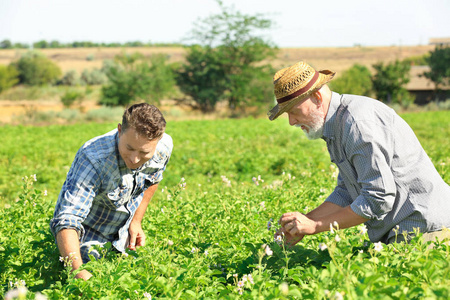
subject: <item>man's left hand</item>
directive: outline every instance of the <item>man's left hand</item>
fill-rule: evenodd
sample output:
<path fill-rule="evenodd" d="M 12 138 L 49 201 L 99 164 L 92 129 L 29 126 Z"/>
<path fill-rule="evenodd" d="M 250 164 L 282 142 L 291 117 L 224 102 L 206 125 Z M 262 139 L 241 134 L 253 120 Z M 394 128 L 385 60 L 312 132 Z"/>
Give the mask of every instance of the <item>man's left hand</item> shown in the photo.
<path fill-rule="evenodd" d="M 128 249 L 132 250 L 136 250 L 136 247 L 143 246 L 145 246 L 145 239 L 146 239 L 144 231 L 142 230 L 141 223 L 139 222 L 131 222 L 130 224 L 129 231 L 129 235 L 130 237 L 129 242 Z"/>
<path fill-rule="evenodd" d="M 279 223 L 281 225 L 282 229 L 285 233 L 289 233 L 293 237 L 301 237 L 304 235 L 308 235 L 315 234 L 316 228 L 316 222 L 310 219 L 304 215 L 298 212 L 289 212 L 291 213 L 286 213 L 281 216 Z"/>

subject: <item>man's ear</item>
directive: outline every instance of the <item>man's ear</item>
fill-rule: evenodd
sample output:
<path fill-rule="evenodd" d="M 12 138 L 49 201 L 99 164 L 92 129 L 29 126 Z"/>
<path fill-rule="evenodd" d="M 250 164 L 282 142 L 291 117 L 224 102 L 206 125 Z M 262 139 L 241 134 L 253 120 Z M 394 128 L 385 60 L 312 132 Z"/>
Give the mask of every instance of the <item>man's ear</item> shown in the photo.
<path fill-rule="evenodd" d="M 322 94 L 319 89 L 318 91 L 314 92 L 313 95 L 312 100 L 317 106 L 321 106 L 323 102 L 323 98 Z"/>
<path fill-rule="evenodd" d="M 122 129 L 122 127 L 120 123 L 118 123 L 118 129 L 117 127 L 119 135 L 121 135 Z"/>

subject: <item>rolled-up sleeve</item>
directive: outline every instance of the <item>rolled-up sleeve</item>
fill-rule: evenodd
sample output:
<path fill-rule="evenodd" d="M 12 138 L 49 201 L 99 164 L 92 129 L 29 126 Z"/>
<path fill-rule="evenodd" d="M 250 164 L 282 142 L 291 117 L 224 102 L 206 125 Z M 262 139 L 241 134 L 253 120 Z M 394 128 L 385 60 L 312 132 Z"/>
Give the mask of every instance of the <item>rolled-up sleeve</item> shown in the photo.
<path fill-rule="evenodd" d="M 334 204 L 338 205 L 342 207 L 345 207 L 351 204 L 352 200 L 352 199 L 342 179 L 341 174 L 339 174 L 337 180 L 337 185 L 334 190 L 327 198 L 324 202 L 330 202 Z"/>
<path fill-rule="evenodd" d="M 357 178 L 357 184 L 360 188 L 359 194 L 351 205 L 351 209 L 360 216 L 366 218 L 380 220 L 391 211 L 394 205 L 397 190 L 393 173 L 391 167 L 393 156 L 393 149 L 394 141 L 390 129 L 385 126 L 380 126 L 370 121 L 359 123 L 351 128 L 350 137 L 345 144 L 345 150 L 350 163 L 354 168 Z"/>
<path fill-rule="evenodd" d="M 77 154 L 73 163 L 69 171 L 58 198 L 53 218 L 50 222 L 50 227 L 52 232 L 55 237 L 60 230 L 65 229 L 75 229 L 81 241 L 85 232 L 82 223 L 89 213 L 94 198 L 99 188 L 100 181 L 98 172 L 92 162 L 86 157 L 84 153 L 80 150 Z"/>

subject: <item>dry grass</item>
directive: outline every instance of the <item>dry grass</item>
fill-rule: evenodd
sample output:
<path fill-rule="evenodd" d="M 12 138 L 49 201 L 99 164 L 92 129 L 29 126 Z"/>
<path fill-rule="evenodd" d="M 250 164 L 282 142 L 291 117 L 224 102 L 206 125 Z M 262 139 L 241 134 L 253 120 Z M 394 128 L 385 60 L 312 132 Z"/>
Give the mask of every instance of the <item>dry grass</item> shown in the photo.
<path fill-rule="evenodd" d="M 336 76 L 356 63 L 369 67 L 378 62 L 387 62 L 414 56 L 421 56 L 433 50 L 434 46 L 429 45 L 425 46 L 358 47 L 340 48 L 281 48 L 276 59 L 270 62 L 275 68 L 288 66 L 301 60 L 306 61 L 317 69 L 329 69 L 337 72 Z M 116 55 L 123 52 L 130 53 L 139 52 L 146 56 L 157 54 L 166 54 L 171 62 L 183 61 L 186 49 L 179 47 L 153 47 L 119 48 L 76 48 L 54 49 L 38 49 L 43 53 L 58 64 L 64 73 L 70 70 L 75 70 L 80 73 L 86 69 L 100 68 L 105 59 L 112 59 Z M 64 108 L 59 100 L 46 99 L 44 100 L 22 101 L 12 101 L 4 100 L 0 101 L 0 123 L 9 123 L 16 116 L 32 111 L 45 111 L 50 110 L 59 111 Z M 8 64 L 17 59 L 28 50 L 22 49 L 0 50 L 0 64 Z M 175 118 L 179 115 L 186 117 L 188 112 L 197 119 L 196 112 L 189 112 L 188 109 L 170 105 L 163 109 Z M 85 101 L 86 109 L 97 108 L 95 101 Z"/>
<path fill-rule="evenodd" d="M 392 61 L 396 59 L 403 59 L 413 56 L 419 56 L 425 54 L 434 49 L 434 46 L 428 45 L 424 46 L 406 46 L 400 47 L 396 46 L 386 47 L 365 47 L 333 48 L 281 48 L 279 54 L 276 60 L 270 62 L 277 68 L 293 64 L 298 61 L 303 60 L 309 63 L 318 69 L 330 69 L 339 73 L 347 69 L 357 62 L 370 68 L 372 64 L 382 61 Z M 104 59 L 112 59 L 114 56 L 123 52 L 131 53 L 138 52 L 148 56 L 159 53 L 167 54 L 170 62 L 183 61 L 185 53 L 185 49 L 181 47 L 153 47 L 119 48 L 102 48 L 76 48 L 54 49 L 38 49 L 43 53 L 58 64 L 64 73 L 70 70 L 75 70 L 81 73 L 84 69 L 101 68 Z M 18 59 L 22 53 L 28 51 L 24 49 L 8 49 L 6 50 L 0 50 L 0 64 L 9 64 L 10 62 Z M 92 61 L 87 59 L 92 57 Z"/>

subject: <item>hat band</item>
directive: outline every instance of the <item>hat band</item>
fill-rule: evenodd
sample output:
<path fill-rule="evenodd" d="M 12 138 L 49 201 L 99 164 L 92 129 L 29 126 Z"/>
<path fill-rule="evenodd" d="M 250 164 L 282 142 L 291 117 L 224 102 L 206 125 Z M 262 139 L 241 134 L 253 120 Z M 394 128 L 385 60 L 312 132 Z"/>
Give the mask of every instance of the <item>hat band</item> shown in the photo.
<path fill-rule="evenodd" d="M 319 77 L 319 72 L 315 71 L 313 78 L 311 79 L 307 85 L 302 88 L 303 89 L 298 90 L 292 94 L 286 96 L 279 99 L 277 99 L 278 104 L 280 104 L 290 100 L 297 97 L 306 92 L 314 85 Z"/>

